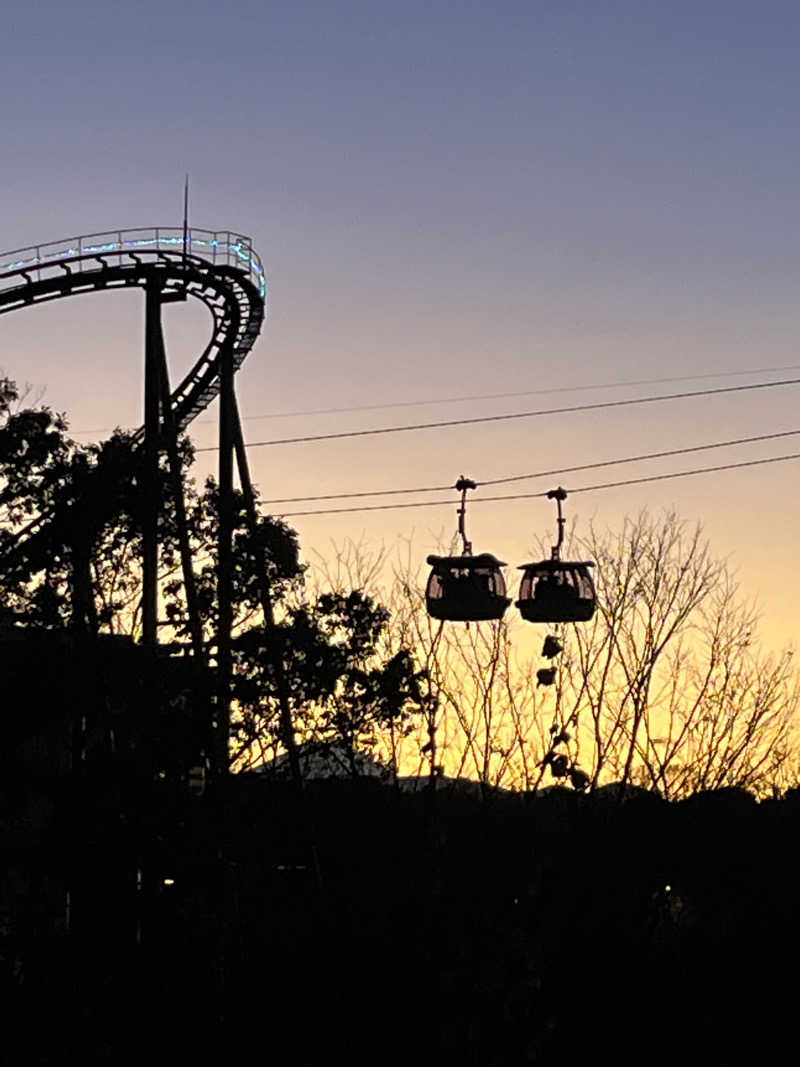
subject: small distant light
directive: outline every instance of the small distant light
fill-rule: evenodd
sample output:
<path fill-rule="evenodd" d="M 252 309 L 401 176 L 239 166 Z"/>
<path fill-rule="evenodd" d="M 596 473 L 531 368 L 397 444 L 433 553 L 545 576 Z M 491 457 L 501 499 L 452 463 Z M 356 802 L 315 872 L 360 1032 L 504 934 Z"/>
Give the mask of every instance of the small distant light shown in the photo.
<path fill-rule="evenodd" d="M 175 880 L 172 878 L 165 878 L 163 881 L 163 885 L 167 886 L 171 886 L 175 884 Z"/>
<path fill-rule="evenodd" d="M 670 893 L 672 889 L 671 885 L 667 884 L 666 886 L 665 884 L 664 890 L 666 893 Z"/>

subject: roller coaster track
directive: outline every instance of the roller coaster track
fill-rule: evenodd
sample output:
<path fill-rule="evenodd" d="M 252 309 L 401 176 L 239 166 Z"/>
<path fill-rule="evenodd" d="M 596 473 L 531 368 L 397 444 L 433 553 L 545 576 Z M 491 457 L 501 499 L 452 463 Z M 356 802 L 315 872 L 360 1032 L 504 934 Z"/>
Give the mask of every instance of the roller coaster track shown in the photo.
<path fill-rule="evenodd" d="M 190 371 L 170 395 L 173 424 L 182 431 L 210 404 L 220 390 L 220 355 L 230 346 L 234 370 L 238 370 L 257 339 L 265 316 L 266 286 L 262 264 L 247 237 L 229 232 L 187 229 L 185 245 L 183 228 L 158 227 L 93 234 L 0 254 L 0 315 L 60 298 L 109 289 L 146 288 L 155 282 L 167 299 L 196 298 L 208 307 L 213 323 L 210 341 Z M 14 552 L 36 534 L 53 515 L 43 514 L 14 537 L 5 550 Z M 133 436 L 140 443 L 145 435 L 142 427 Z"/>

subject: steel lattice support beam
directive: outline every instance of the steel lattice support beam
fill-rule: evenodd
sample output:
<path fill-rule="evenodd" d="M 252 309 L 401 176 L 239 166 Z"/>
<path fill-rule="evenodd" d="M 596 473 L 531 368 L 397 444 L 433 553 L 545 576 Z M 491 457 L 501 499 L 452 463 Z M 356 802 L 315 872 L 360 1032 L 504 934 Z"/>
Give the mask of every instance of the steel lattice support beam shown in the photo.
<path fill-rule="evenodd" d="M 144 644 L 151 647 L 157 643 L 158 583 L 158 520 L 160 505 L 159 481 L 160 395 L 161 364 L 164 345 L 161 318 L 161 278 L 156 274 L 151 274 L 145 288 L 145 317 L 144 420 L 143 467 L 141 479 L 142 553 L 142 631 Z"/>
<path fill-rule="evenodd" d="M 230 694 L 232 663 L 231 642 L 233 619 L 232 589 L 233 573 L 234 487 L 233 483 L 234 459 L 235 408 L 233 352 L 230 346 L 224 346 L 220 356 L 218 493 L 219 497 L 217 581 L 217 672 L 218 676 L 216 708 L 214 726 L 214 775 L 218 778 L 227 776 L 229 760 L 230 711 Z"/>

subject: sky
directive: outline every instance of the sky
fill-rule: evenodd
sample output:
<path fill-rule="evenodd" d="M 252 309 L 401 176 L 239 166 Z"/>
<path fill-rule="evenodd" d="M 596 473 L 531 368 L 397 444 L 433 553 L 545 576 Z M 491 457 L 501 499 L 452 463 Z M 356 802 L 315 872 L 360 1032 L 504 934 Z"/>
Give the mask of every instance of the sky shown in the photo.
<path fill-rule="evenodd" d="M 0 248 L 9 250 L 84 233 L 180 223 L 184 174 L 190 173 L 190 222 L 251 235 L 269 281 L 269 318 L 238 379 L 239 399 L 249 441 L 487 415 L 800 376 L 796 335 L 800 154 L 799 6 L 782 2 L 440 2 L 306 2 L 143 0 L 125 9 L 105 3 L 6 0 L 0 50 L 3 144 Z M 480 480 L 798 428 L 796 386 L 635 407 L 339 441 L 250 448 L 252 472 L 265 498 L 450 484 L 462 473 Z M 743 597 L 759 602 L 767 644 L 798 643 L 797 463 L 572 495 L 566 509 L 578 527 L 618 528 L 626 514 L 675 507 L 689 523 L 702 522 L 714 550 L 738 572 Z M 143 300 L 139 292 L 106 292 L 0 317 L 0 368 L 68 417 L 82 441 L 142 420 Z M 308 558 L 348 539 L 411 549 L 420 562 L 455 526 L 455 507 L 291 518 Z M 553 511 L 542 499 L 472 506 L 469 526 L 475 546 L 515 565 L 530 558 L 535 539 L 553 530 Z M 800 451 L 797 438 L 555 479 L 570 488 L 603 481 Z M 179 305 L 165 311 L 172 376 L 187 370 L 206 343 L 209 321 L 204 308 Z M 192 426 L 199 447 L 214 444 L 214 408 Z M 550 489 L 548 478 L 522 483 L 522 492 Z M 447 402 L 448 398 L 500 394 L 505 398 Z M 685 379 L 671 384 L 618 385 L 666 378 Z M 197 472 L 213 469 L 213 455 L 203 454 Z M 348 406 L 355 411 L 290 415 Z"/>

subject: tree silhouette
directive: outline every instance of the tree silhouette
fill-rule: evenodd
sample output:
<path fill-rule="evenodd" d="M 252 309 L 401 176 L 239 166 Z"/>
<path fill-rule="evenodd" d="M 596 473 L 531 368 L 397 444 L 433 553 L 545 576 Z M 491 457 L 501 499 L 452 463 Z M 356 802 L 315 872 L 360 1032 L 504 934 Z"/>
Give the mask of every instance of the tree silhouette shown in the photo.
<path fill-rule="evenodd" d="M 411 715 L 423 705 L 422 673 L 416 670 L 411 654 L 405 649 L 386 655 L 380 645 L 390 620 L 389 613 L 358 589 L 346 595 L 327 593 L 289 609 L 275 636 L 282 646 L 280 655 L 288 681 L 294 721 L 302 742 L 322 756 L 343 762 L 346 774 L 358 776 L 358 753 L 375 750 L 381 731 L 404 729 Z M 253 759 L 275 754 L 280 738 L 274 695 L 277 687 L 272 662 L 265 647 L 266 634 L 259 628 L 251 628 L 236 641 L 234 692 L 239 711 L 234 723 L 240 761 L 245 765 Z"/>
<path fill-rule="evenodd" d="M 234 742 L 231 756 L 243 768 L 279 751 L 282 743 L 276 704 L 279 684 L 275 666 L 280 664 L 286 678 L 296 728 L 302 740 L 330 750 L 335 743 L 347 754 L 348 770 L 354 772 L 358 749 L 374 745 L 377 730 L 404 722 L 420 703 L 419 674 L 407 649 L 385 654 L 380 642 L 389 621 L 388 611 L 357 589 L 342 595 L 307 596 L 296 533 L 281 521 L 258 513 L 255 528 L 249 521 L 245 496 L 235 493 L 233 590 L 234 628 Z M 68 438 L 66 421 L 46 408 L 15 408 L 20 398 L 14 383 L 3 379 L 0 388 L 0 584 L 6 612 L 32 627 L 61 629 L 79 614 L 96 634 L 141 634 L 141 452 L 131 438 L 119 432 L 101 445 L 79 445 Z M 219 490 L 211 478 L 198 490 L 189 474 L 193 453 L 188 440 L 181 441 L 182 480 L 205 660 L 213 665 L 216 653 L 217 532 L 219 520 Z M 174 503 L 170 494 L 166 460 L 160 469 L 159 558 L 161 641 L 187 651 L 191 627 L 180 567 L 180 548 Z M 263 626 L 262 596 L 265 577 L 276 614 L 276 626 L 269 637 Z"/>
<path fill-rule="evenodd" d="M 772 656 L 759 646 L 757 610 L 742 599 L 727 563 L 716 559 L 699 526 L 691 528 L 671 511 L 658 516 L 645 512 L 626 520 L 620 531 L 590 529 L 586 538 L 573 538 L 570 555 L 597 561 L 598 609 L 591 622 L 547 628 L 528 626 L 510 613 L 500 622 L 475 625 L 439 624 L 425 613 L 423 579 L 409 556 L 397 569 L 389 596 L 395 640 L 412 649 L 428 673 L 436 722 L 420 723 L 416 735 L 402 740 L 398 757 L 405 765 L 422 767 L 435 731 L 437 759 L 450 775 L 473 777 L 487 786 L 532 790 L 563 780 L 582 791 L 614 780 L 654 789 L 675 800 L 705 789 L 736 786 L 769 795 L 792 783 L 797 770 L 797 741 L 793 726 L 800 703 L 800 690 L 791 649 Z"/>

